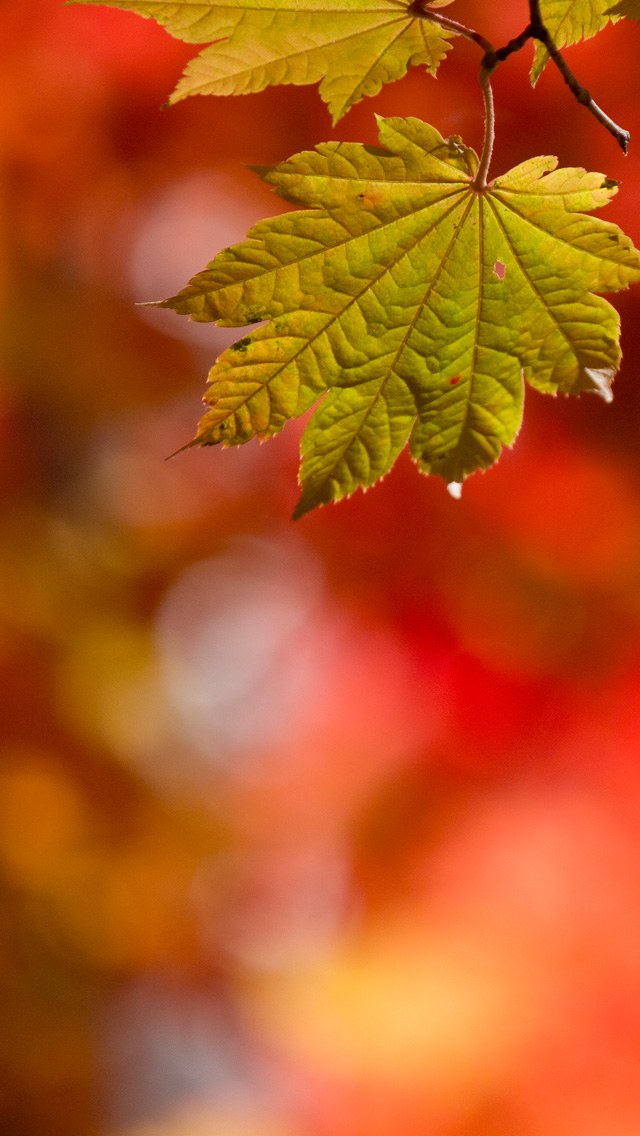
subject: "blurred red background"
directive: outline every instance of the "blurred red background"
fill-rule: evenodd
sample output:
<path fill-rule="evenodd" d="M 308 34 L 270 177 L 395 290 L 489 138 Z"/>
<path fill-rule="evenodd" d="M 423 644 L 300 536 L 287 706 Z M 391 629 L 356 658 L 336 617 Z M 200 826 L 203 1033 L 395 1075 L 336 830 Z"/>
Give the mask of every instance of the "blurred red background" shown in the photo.
<path fill-rule="evenodd" d="M 458 41 L 435 81 L 419 70 L 357 107 L 334 130 L 314 88 L 279 89 L 244 98 L 195 99 L 161 109 L 193 50 L 131 13 L 40 0 L 0 7 L 1 297 L 0 524 L 0 1128 L 13 1136 L 525 1136 L 638 1136 L 640 1121 L 640 402 L 640 290 L 619 295 L 625 357 L 611 407 L 594 398 L 552 400 L 529 391 L 522 436 L 494 470 L 469 480 L 459 503 L 404 459 L 381 486 L 292 524 L 299 430 L 294 424 L 267 445 L 166 457 L 193 435 L 208 365 L 235 334 L 134 304 L 171 295 L 254 221 L 283 207 L 242 163 L 269 164 L 330 137 L 375 142 L 374 112 L 417 115 L 479 147 L 482 121 L 475 45 Z M 540 151 L 624 182 L 607 215 L 640 242 L 640 115 L 637 24 L 619 24 L 567 54 L 598 102 L 633 135 L 628 159 L 548 70 L 533 93 L 528 83 L 529 47 L 498 70 L 496 173 Z M 457 0 L 454 14 L 502 44 L 526 23 L 526 3 Z"/>

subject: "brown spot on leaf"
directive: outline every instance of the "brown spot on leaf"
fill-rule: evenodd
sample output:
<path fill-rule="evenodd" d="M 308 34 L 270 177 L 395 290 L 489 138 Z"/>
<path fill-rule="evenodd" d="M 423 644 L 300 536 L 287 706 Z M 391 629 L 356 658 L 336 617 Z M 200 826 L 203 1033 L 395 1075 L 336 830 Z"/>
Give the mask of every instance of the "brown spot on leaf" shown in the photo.
<path fill-rule="evenodd" d="M 494 273 L 500 280 L 504 280 L 506 272 L 506 267 L 501 261 L 497 260 L 494 265 L 493 269 Z"/>
<path fill-rule="evenodd" d="M 455 386 L 456 385 L 460 382 L 460 375 L 456 375 L 449 380 L 449 385 Z"/>

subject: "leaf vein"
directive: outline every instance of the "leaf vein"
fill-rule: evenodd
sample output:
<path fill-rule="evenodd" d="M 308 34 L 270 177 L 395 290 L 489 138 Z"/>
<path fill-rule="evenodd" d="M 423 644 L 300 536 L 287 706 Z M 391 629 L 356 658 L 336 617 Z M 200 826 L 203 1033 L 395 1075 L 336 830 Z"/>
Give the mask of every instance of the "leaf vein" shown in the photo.
<path fill-rule="evenodd" d="M 342 318 L 354 304 L 357 304 L 364 294 L 394 269 L 403 258 L 456 208 L 458 202 L 454 202 L 447 211 L 443 214 L 409 244 L 402 248 L 396 258 L 388 264 L 374 277 L 366 281 L 359 293 L 351 298 L 342 310 L 334 315 L 327 313 L 330 317 L 327 323 L 310 338 L 304 341 L 299 350 L 282 364 L 258 390 L 268 390 L 269 384 L 288 366 L 299 358 L 307 348 L 311 347 L 320 336 L 325 333 L 333 322 Z M 437 278 L 455 241 L 455 231 L 437 273 L 426 292 L 423 300 L 398 350 L 388 373 L 387 378 L 393 373 L 401 353 L 405 348 L 407 339 L 425 305 Z M 249 402 L 256 392 L 254 391 L 238 404 L 235 410 L 229 411 L 228 418 L 239 408 Z M 266 360 L 258 364 L 251 364 L 251 369 L 261 366 L 270 366 L 270 361 Z M 217 382 L 222 380 L 212 380 L 212 387 Z M 461 220 L 462 225 L 467 214 Z M 313 253 L 317 256 L 322 254 Z M 288 338 L 298 338 L 292 336 Z M 319 398 L 323 397 L 322 393 Z"/>
<path fill-rule="evenodd" d="M 513 254 L 521 273 L 543 309 L 548 315 L 554 325 L 573 353 L 576 351 L 567 333 L 549 305 L 545 301 L 539 290 L 527 271 L 521 260 L 517 250 L 508 235 L 502 220 L 494 203 L 491 199 L 491 195 L 487 195 L 487 201 L 492 210 L 507 245 Z M 542 230 L 548 236 L 548 231 Z"/>

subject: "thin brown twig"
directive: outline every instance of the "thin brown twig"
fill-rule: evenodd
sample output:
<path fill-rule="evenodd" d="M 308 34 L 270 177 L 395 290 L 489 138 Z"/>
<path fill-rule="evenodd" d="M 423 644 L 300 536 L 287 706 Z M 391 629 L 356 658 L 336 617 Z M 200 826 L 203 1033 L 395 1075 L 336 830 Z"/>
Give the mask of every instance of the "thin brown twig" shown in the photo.
<path fill-rule="evenodd" d="M 630 137 L 629 132 L 618 125 L 600 108 L 591 95 L 572 72 L 544 24 L 540 10 L 540 0 L 528 0 L 530 23 L 521 33 L 502 48 L 496 50 L 488 39 L 477 32 L 429 7 L 428 0 L 414 0 L 408 10 L 418 17 L 432 21 L 444 28 L 471 40 L 483 49 L 484 55 L 479 79 L 485 99 L 485 111 L 487 97 L 483 83 L 499 64 L 518 51 L 532 38 L 541 42 L 577 101 L 588 109 L 593 116 L 611 133 L 626 155 Z"/>
<path fill-rule="evenodd" d="M 529 4 L 531 35 L 543 44 L 551 59 L 560 72 L 578 102 L 585 106 L 594 116 L 614 137 L 626 156 L 630 137 L 630 133 L 617 125 L 595 102 L 590 94 L 572 72 L 561 53 L 556 46 L 542 19 L 540 8 L 540 0 L 528 0 Z"/>
<path fill-rule="evenodd" d="M 522 33 L 512 39 L 503 47 L 486 53 L 482 64 L 487 68 L 493 71 L 499 63 L 504 61 L 512 54 L 518 51 L 533 37 L 532 26 L 528 25 Z"/>
<path fill-rule="evenodd" d="M 582 105 L 601 123 L 616 140 L 626 156 L 630 139 L 630 133 L 621 127 L 600 108 L 589 92 L 579 81 L 569 67 L 561 53 L 556 47 L 546 28 L 542 27 L 533 31 L 533 37 L 541 42 L 576 99 Z"/>

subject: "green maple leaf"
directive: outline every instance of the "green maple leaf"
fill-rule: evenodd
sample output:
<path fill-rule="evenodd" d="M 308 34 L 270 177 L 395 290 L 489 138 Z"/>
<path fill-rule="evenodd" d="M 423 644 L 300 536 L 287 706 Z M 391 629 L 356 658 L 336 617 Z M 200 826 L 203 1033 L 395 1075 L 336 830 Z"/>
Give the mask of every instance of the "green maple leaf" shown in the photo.
<path fill-rule="evenodd" d="M 557 169 L 555 157 L 532 158 L 478 192 L 473 185 L 478 159 L 473 151 L 416 119 L 380 119 L 380 148 L 351 143 L 327 143 L 259 173 L 288 202 L 312 207 L 259 222 L 243 242 L 222 252 L 178 295 L 162 304 L 199 321 L 216 320 L 225 327 L 270 320 L 224 352 L 210 372 L 205 413 L 193 444 L 235 445 L 276 434 L 289 418 L 301 415 L 322 397 L 302 439 L 301 498 L 295 515 L 372 484 L 387 472 L 406 443 L 421 470 L 458 484 L 478 468 L 487 468 L 516 437 L 522 417 L 524 378 L 541 391 L 571 393 L 594 389 L 607 398 L 620 359 L 618 313 L 595 292 L 618 290 L 640 279 L 640 255 L 617 226 L 579 213 L 607 204 L 618 184 L 580 169 Z"/>
<path fill-rule="evenodd" d="M 619 16 L 611 11 L 610 0 L 541 0 L 540 5 L 542 20 L 556 46 L 561 49 L 565 46 L 593 37 L 605 27 L 610 20 L 615 21 Z M 545 47 L 538 42 L 531 73 L 532 84 L 536 83 L 548 61 L 549 57 Z"/>
<path fill-rule="evenodd" d="M 623 17 L 640 21 L 640 0 L 620 0 L 620 2 L 607 9 L 607 14 L 613 17 Z"/>
<path fill-rule="evenodd" d="M 410 66 L 422 64 L 434 75 L 445 54 L 451 33 L 411 12 L 411 0 L 226 0 L 222 3 L 201 0 L 110 0 L 109 5 L 157 19 L 175 37 L 191 43 L 210 43 L 188 66 L 169 102 L 173 102 L 192 94 L 232 95 L 256 92 L 274 84 L 307 84 L 320 82 L 320 93 L 336 121 L 358 100 L 378 93 L 383 84 L 401 78 Z M 444 7 L 452 0 L 432 0 L 432 8 Z M 102 4 L 105 0 L 82 0 L 86 3 Z"/>

